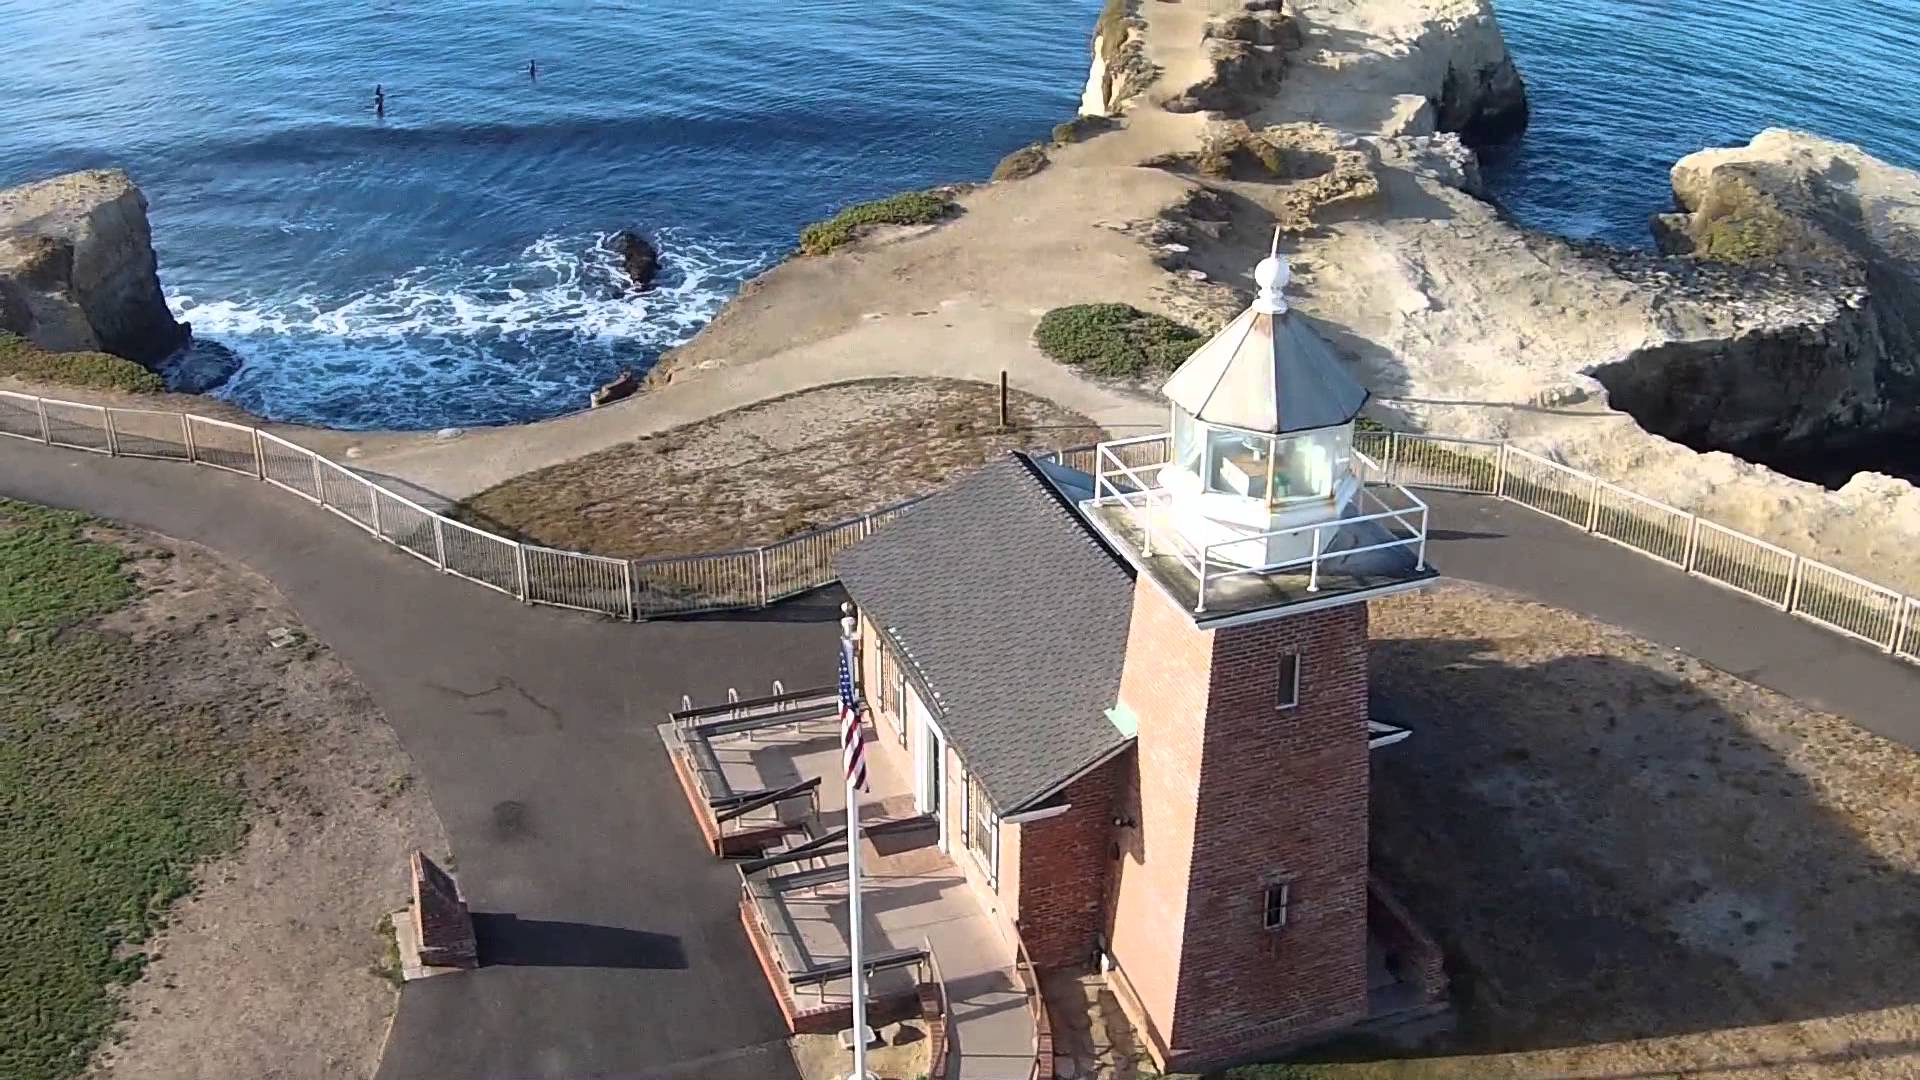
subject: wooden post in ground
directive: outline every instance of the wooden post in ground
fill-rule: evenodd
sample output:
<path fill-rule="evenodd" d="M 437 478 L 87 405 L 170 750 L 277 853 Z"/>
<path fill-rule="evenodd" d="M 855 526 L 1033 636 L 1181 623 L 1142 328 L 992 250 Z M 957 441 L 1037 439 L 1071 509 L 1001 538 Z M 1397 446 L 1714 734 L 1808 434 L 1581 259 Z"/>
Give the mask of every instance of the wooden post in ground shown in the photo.
<path fill-rule="evenodd" d="M 998 414 L 998 427 L 1003 432 L 1009 429 L 1009 403 L 1008 372 L 1004 369 L 1000 372 L 999 385 Z"/>

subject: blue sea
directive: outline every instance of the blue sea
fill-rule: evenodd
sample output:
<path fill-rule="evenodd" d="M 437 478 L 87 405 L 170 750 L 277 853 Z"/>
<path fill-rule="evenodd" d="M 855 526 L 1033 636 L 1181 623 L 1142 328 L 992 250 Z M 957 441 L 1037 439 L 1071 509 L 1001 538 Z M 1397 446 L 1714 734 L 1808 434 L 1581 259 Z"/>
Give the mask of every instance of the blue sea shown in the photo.
<path fill-rule="evenodd" d="M 230 347 L 242 366 L 216 393 L 266 417 L 349 428 L 435 428 L 527 420 L 580 408 L 590 388 L 692 336 L 744 280 L 783 257 L 801 226 L 851 202 L 946 181 L 983 178 L 998 158 L 1072 115 L 1086 74 L 1087 37 L 1101 0 L 893 0 L 510 2 L 279 0 L 0 0 L 10 62 L 0 68 L 0 184 L 109 163 L 128 167 L 148 194 L 166 291 L 198 336 Z M 1616 243 L 1645 244 L 1645 215 L 1667 206 L 1666 168 L 1692 148 L 1738 142 L 1770 123 L 1794 124 L 1860 143 L 1893 161 L 1920 166 L 1919 15 L 1881 0 L 1762 3 L 1695 0 L 1508 0 L 1499 13 L 1533 95 L 1533 129 L 1487 164 L 1492 193 L 1522 223 Z M 651 293 L 626 287 L 605 240 L 628 227 L 660 241 L 665 271 Z"/>

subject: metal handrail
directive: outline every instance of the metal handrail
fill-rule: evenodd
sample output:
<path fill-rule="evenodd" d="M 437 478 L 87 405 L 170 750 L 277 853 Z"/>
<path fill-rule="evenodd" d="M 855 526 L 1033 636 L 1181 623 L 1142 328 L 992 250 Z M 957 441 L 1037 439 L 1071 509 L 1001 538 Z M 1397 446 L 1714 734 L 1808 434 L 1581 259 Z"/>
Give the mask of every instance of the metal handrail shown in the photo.
<path fill-rule="evenodd" d="M 1039 979 L 1016 921 L 1013 935 L 1016 948 L 1016 975 L 1024 982 L 1027 1002 L 1034 1029 L 1033 1058 L 1030 1080 L 1037 1080 L 1051 1073 L 1053 1065 L 1050 1024 Z"/>
<path fill-rule="evenodd" d="M 1195 612 L 1205 612 L 1208 583 L 1238 576 L 1271 573 L 1305 566 L 1309 568 L 1308 592 L 1318 592 L 1321 564 L 1373 551 L 1410 547 L 1418 548 L 1416 568 L 1424 570 L 1428 507 L 1422 500 L 1397 484 L 1385 482 L 1361 485 L 1360 491 L 1383 508 L 1381 512 L 1243 535 L 1206 544 L 1196 544 L 1176 530 L 1166 530 L 1173 540 L 1171 553 L 1197 580 Z M 1153 487 L 1139 471 L 1124 464 L 1109 448 L 1148 441 L 1148 436 L 1098 445 L 1096 459 L 1095 502 L 1108 499 L 1123 505 L 1142 530 L 1146 557 L 1154 554 L 1155 528 L 1151 509 L 1134 501 L 1139 496 L 1165 490 Z M 1309 555 L 1277 563 L 1214 572 L 1214 565 L 1233 565 L 1231 561 L 1214 553 L 1286 537 L 1310 535 L 1312 539 Z M 1328 553 L 1321 540 L 1324 532 L 1391 518 L 1413 533 L 1406 538 Z M 1394 509 L 1370 489 L 1383 487 L 1402 493 L 1411 505 Z M 1137 486 L 1135 492 L 1128 493 L 1109 481 L 1107 464 Z M 1364 464 L 1379 468 L 1378 462 L 1358 451 L 1352 451 Z M 1407 521 L 1403 514 L 1417 513 L 1418 527 Z"/>
<path fill-rule="evenodd" d="M 769 554 L 821 536 L 850 544 L 921 500 L 912 499 L 763 547 L 698 555 L 621 560 L 524 544 L 460 523 L 304 447 L 255 427 L 191 413 L 103 406 L 0 390 L 0 436 L 111 456 L 176 460 L 255 477 L 288 490 L 441 570 L 536 604 L 578 609 L 628 619 L 769 605 L 773 600 L 835 581 L 830 565 L 798 566 L 795 580 L 771 581 L 766 571 Z M 1920 664 L 1920 597 L 1882 586 L 1505 442 L 1372 430 L 1361 434 L 1371 446 L 1387 446 L 1380 461 L 1355 448 L 1355 456 L 1418 506 L 1424 535 L 1427 507 L 1398 479 L 1405 465 L 1433 474 L 1450 453 L 1461 460 L 1450 468 L 1472 480 L 1471 487 L 1432 480 L 1414 486 L 1461 491 L 1517 503 L 1669 565 L 1704 581 L 1743 593 L 1833 632 L 1863 640 L 1900 659 Z M 531 551 L 565 563 L 620 564 L 619 600 L 596 604 L 567 601 L 569 584 L 537 582 L 526 558 Z M 1586 512 L 1576 521 L 1533 505 L 1509 483 L 1509 462 L 1515 456 L 1567 477 L 1579 491 L 1554 492 Z M 506 583 L 484 580 L 449 564 L 446 539 L 449 528 L 512 552 L 514 566 Z M 1600 492 L 1614 493 L 1685 529 L 1646 525 L 1666 540 L 1661 547 L 1609 532 L 1600 508 Z M 1129 505 L 1154 486 L 1111 453 L 1095 454 L 1096 495 Z M 745 587 L 715 590 L 716 578 L 700 582 L 703 567 L 730 559 L 754 562 Z M 266 449 L 270 444 L 281 457 L 305 458 L 314 472 L 314 496 L 303 491 L 304 477 L 268 475 Z M 1859 583 L 1878 607 L 1856 596 L 1852 609 L 1809 610 L 1806 604 L 1848 604 L 1818 585 L 1840 575 Z M 1166 432 L 1047 453 L 1055 460 L 1107 448 L 1169 442 Z M 170 417 L 180 425 L 177 438 L 137 428 L 137 418 Z M 339 484 L 358 485 L 365 498 L 346 505 L 331 496 L 327 469 Z M 1199 578 L 1220 577 L 1192 560 L 1176 546 L 1173 554 Z M 1108 478 L 1121 475 L 1139 486 L 1138 493 L 1121 492 Z M 1755 562 L 1740 552 L 1766 553 L 1786 568 Z M 1714 546 L 1706 560 L 1707 536 L 1719 537 L 1735 550 Z M 662 571 L 687 570 L 694 583 L 682 583 Z M 1490 460 L 1449 449 L 1496 452 Z M 1407 447 L 1419 447 L 1419 462 L 1408 461 Z M 221 432 L 228 446 L 209 444 Z"/>

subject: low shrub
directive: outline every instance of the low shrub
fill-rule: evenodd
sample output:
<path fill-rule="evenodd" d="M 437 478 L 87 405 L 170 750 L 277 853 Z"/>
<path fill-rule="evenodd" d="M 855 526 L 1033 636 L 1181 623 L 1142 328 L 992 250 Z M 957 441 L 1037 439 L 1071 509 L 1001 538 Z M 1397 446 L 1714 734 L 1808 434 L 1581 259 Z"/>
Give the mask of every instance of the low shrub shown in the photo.
<path fill-rule="evenodd" d="M 878 225 L 905 225 L 930 224 L 946 216 L 953 208 L 953 200 L 948 196 L 934 192 L 923 191 L 904 193 L 847 207 L 828 220 L 805 226 L 799 237 L 800 250 L 807 255 L 823 255 L 854 239 L 862 228 Z"/>
<path fill-rule="evenodd" d="M 1160 315 L 1145 312 L 1124 303 L 1099 303 L 1068 306 L 1051 310 L 1042 317 L 1034 332 L 1035 343 L 1050 358 L 1100 374 L 1131 377 L 1172 371 L 1207 339 L 1200 331 Z"/>
<path fill-rule="evenodd" d="M 991 175 L 992 181 L 1017 180 L 1033 176 L 1047 167 L 1049 160 L 1044 147 L 1037 143 L 1019 149 L 1007 155 L 996 166 Z"/>
<path fill-rule="evenodd" d="M 141 393 L 158 393 L 166 389 L 159 375 L 132 361 L 101 352 L 50 352 L 10 333 L 0 331 L 0 375 L 85 388 Z"/>
<path fill-rule="evenodd" d="M 1111 117 L 1082 114 L 1071 120 L 1054 126 L 1050 132 L 1051 141 L 1057 145 L 1064 145 L 1085 140 L 1102 132 L 1112 130 L 1119 125 Z"/>

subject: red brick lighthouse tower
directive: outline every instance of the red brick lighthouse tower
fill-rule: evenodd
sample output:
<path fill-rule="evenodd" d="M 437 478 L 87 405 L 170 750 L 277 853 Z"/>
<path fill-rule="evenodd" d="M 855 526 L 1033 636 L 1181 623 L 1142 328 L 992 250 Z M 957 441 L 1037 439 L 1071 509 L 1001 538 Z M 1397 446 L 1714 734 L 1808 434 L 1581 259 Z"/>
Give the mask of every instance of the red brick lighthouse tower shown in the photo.
<path fill-rule="evenodd" d="M 1117 862 L 1110 875 L 1106 942 L 1111 981 L 1163 1068 L 1186 1070 L 1243 1060 L 1350 1025 L 1367 1015 L 1368 759 L 1367 600 L 1419 586 L 1435 576 L 1424 562 L 1426 507 L 1402 488 L 1366 480 L 1372 463 L 1353 451 L 1353 424 L 1368 396 L 1332 351 L 1282 300 L 1286 263 L 1270 257 L 1255 272 L 1261 290 L 1253 305 L 1189 358 L 1164 386 L 1172 412 L 1172 460 L 1162 467 L 1128 468 L 1129 443 L 1103 443 L 1088 517 L 1140 569 L 1115 721 L 1136 730 L 1136 769 L 1116 820 Z"/>

